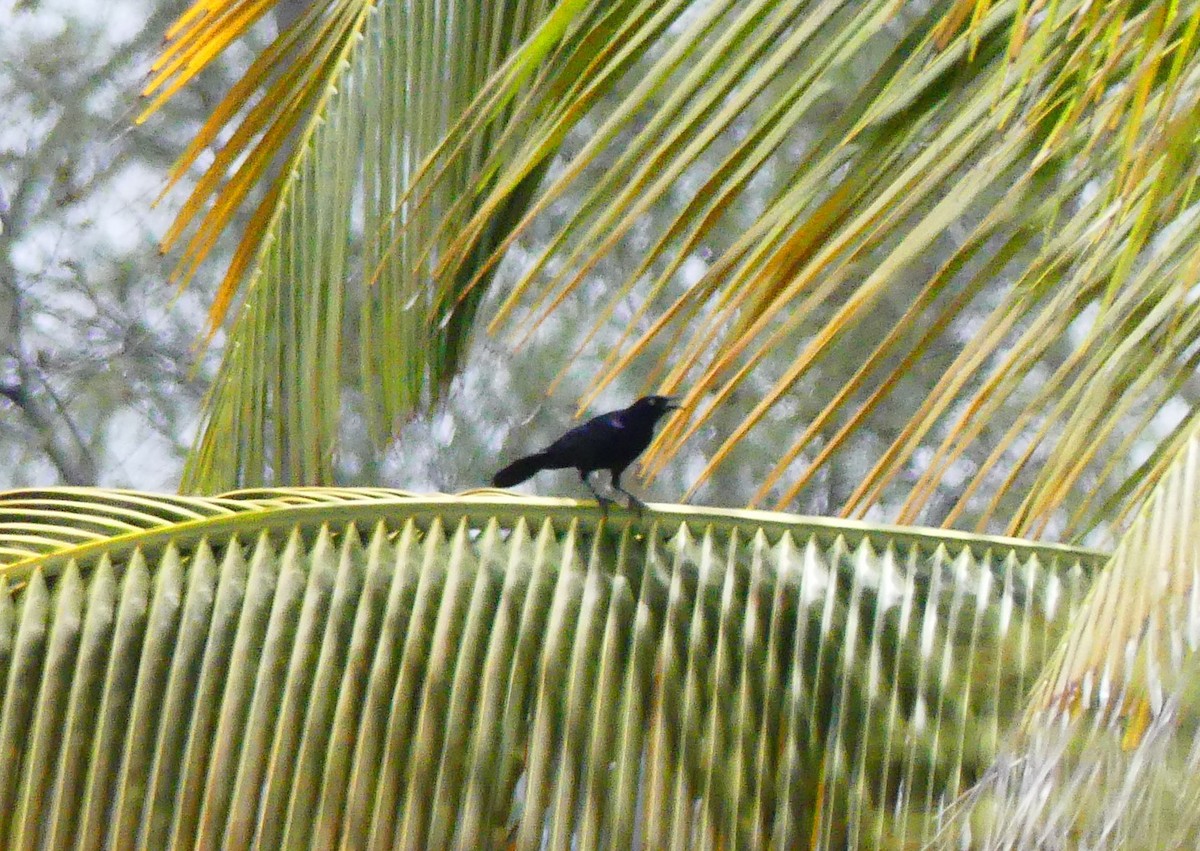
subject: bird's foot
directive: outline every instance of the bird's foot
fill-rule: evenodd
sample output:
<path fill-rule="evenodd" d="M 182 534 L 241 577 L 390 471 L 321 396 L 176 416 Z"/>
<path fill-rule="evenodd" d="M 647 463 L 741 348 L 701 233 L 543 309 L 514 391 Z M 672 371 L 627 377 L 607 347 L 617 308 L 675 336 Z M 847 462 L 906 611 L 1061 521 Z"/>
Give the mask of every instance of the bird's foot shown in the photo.
<path fill-rule="evenodd" d="M 641 516 L 647 509 L 647 505 L 632 493 L 620 486 L 619 481 L 614 480 L 614 489 L 624 495 L 628 500 L 627 505 L 628 509 L 634 511 Z"/>

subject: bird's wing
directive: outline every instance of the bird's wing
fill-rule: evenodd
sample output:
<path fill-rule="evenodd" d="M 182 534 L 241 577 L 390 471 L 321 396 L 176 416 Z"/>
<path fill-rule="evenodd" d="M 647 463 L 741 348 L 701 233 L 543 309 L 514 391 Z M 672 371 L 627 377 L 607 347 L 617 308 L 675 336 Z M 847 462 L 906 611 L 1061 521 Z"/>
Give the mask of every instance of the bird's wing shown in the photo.
<path fill-rule="evenodd" d="M 620 411 L 595 417 L 567 431 L 544 450 L 545 454 L 557 459 L 568 458 L 574 466 L 578 462 L 586 467 L 594 465 L 593 456 L 597 453 L 604 453 L 615 434 L 626 428 L 627 420 L 619 416 Z"/>

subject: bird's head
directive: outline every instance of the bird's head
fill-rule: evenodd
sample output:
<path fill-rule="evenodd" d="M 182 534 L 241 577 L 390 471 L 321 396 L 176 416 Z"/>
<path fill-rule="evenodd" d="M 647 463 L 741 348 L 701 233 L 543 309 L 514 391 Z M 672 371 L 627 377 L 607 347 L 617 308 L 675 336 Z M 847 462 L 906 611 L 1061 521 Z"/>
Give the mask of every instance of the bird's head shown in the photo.
<path fill-rule="evenodd" d="M 632 407 L 636 410 L 652 416 L 655 421 L 666 415 L 672 410 L 676 410 L 682 407 L 673 396 L 651 395 L 638 399 Z"/>

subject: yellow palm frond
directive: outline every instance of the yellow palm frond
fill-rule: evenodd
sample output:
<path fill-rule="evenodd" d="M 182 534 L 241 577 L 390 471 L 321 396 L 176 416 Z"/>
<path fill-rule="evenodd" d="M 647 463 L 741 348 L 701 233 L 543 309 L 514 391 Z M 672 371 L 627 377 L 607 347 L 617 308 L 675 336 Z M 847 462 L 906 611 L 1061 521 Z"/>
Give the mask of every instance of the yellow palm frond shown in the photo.
<path fill-rule="evenodd" d="M 1132 446 L 1170 444 L 1154 414 L 1169 402 L 1190 405 L 1187 378 L 1196 367 L 1197 314 L 1189 294 L 1200 268 L 1196 217 L 1200 4 L 1075 1 L 1050 5 L 962 0 L 911 8 L 886 0 L 854 4 L 776 0 L 572 2 L 482 5 L 318 3 L 265 54 L 180 163 L 184 169 L 261 88 L 184 210 L 173 238 L 199 219 L 183 268 L 200 257 L 282 148 L 292 151 L 255 214 L 215 308 L 220 315 L 240 281 L 249 286 L 184 484 L 209 491 L 241 484 L 330 480 L 347 362 L 357 362 L 371 430 L 379 438 L 434 399 L 458 364 L 484 290 L 509 248 L 539 227 L 546 239 L 488 324 L 523 341 L 635 233 L 647 243 L 597 306 L 576 351 L 584 355 L 630 298 L 636 306 L 623 338 L 605 352 L 589 402 L 615 376 L 633 367 L 666 391 L 684 390 L 686 411 L 650 450 L 643 468 L 653 476 L 721 410 L 736 409 L 740 421 L 713 450 L 692 491 L 799 398 L 819 398 L 750 499 L 753 504 L 794 505 L 834 463 L 866 463 L 860 484 L 836 509 L 858 518 L 881 506 L 897 518 L 1077 538 L 1136 509 L 1162 466 L 1127 462 Z M 215 3 L 183 23 L 154 83 L 166 92 L 261 11 L 259 4 Z M 940 376 L 913 395 L 905 375 L 932 362 Z M 588 133 L 542 184 L 567 135 L 583 127 Z M 971 485 L 943 505 L 937 497 L 971 463 Z M 827 385 L 849 351 L 859 359 L 845 381 Z M 695 282 L 681 271 L 698 258 L 712 258 Z M 877 327 L 898 303 L 891 328 Z M 577 198 L 564 218 L 555 205 Z"/>

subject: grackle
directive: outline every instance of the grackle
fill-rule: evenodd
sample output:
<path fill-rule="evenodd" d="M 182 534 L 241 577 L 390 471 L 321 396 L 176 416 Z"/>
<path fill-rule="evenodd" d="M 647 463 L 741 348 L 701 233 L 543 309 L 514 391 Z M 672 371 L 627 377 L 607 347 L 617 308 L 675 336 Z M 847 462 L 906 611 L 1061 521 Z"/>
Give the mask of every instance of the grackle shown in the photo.
<path fill-rule="evenodd" d="M 568 431 L 545 449 L 519 459 L 496 473 L 492 481 L 494 487 L 509 487 L 523 482 L 542 470 L 575 468 L 583 481 L 597 498 L 604 509 L 611 501 L 596 490 L 588 476 L 596 470 L 609 469 L 613 488 L 628 496 L 632 506 L 641 509 L 644 503 L 620 485 L 620 475 L 642 453 L 652 440 L 656 423 L 670 411 L 681 407 L 670 397 L 653 395 L 639 399 L 627 408 L 600 415 Z"/>

